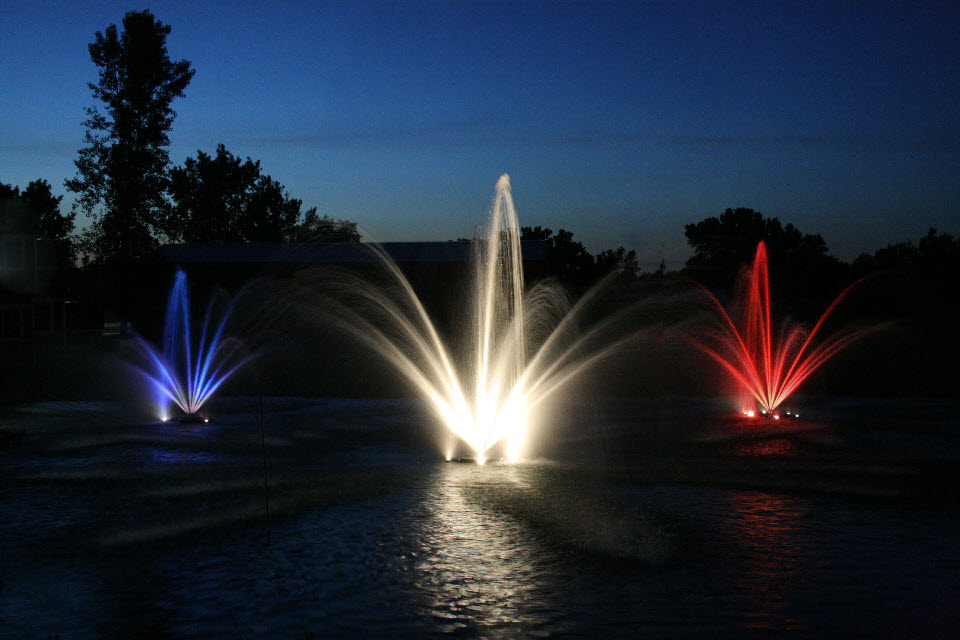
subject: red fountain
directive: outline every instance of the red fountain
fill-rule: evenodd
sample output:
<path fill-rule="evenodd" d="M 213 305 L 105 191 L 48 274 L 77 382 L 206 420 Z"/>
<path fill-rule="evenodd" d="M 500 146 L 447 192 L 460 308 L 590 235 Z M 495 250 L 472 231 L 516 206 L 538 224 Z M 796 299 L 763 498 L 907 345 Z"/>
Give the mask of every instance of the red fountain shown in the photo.
<path fill-rule="evenodd" d="M 703 339 L 693 338 L 692 342 L 731 375 L 740 389 L 754 399 L 758 410 L 744 409 L 743 414 L 752 417 L 758 413 L 780 419 L 778 407 L 817 369 L 841 350 L 864 335 L 868 330 L 843 330 L 814 345 L 814 340 L 825 322 L 837 306 L 860 281 L 851 284 L 833 301 L 810 331 L 801 325 L 784 323 L 778 334 L 773 331 L 766 244 L 760 241 L 752 265 L 741 274 L 738 291 L 739 326 L 712 293 L 703 288 L 720 313 L 722 320 L 720 328 L 706 330 Z"/>

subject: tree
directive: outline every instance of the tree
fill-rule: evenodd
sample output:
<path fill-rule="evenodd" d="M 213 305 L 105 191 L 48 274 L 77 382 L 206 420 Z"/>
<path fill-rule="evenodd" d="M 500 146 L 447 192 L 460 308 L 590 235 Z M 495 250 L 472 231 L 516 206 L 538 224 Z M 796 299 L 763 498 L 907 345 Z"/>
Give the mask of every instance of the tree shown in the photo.
<path fill-rule="evenodd" d="M 75 213 L 64 215 L 60 213 L 60 206 L 63 196 L 53 196 L 51 185 L 43 179 L 33 181 L 21 192 L 18 186 L 0 184 L 0 199 L 19 198 L 26 208 L 37 220 L 36 232 L 41 236 L 53 240 L 56 248 L 58 262 L 71 265 L 75 258 L 74 240 L 71 235 L 74 228 Z"/>
<path fill-rule="evenodd" d="M 728 209 L 718 217 L 712 217 L 685 226 L 685 235 L 695 254 L 687 261 L 686 273 L 709 287 L 731 287 L 742 267 L 750 261 L 760 240 L 765 240 L 771 267 L 771 278 L 775 290 L 786 296 L 799 295 L 808 296 L 820 289 L 820 295 L 834 296 L 836 287 L 848 276 L 841 263 L 829 255 L 826 243 L 820 235 L 803 234 L 791 224 L 783 226 L 778 218 L 765 218 L 761 213 L 748 208 Z"/>
<path fill-rule="evenodd" d="M 550 228 L 535 227 L 521 227 L 521 241 L 547 241 L 547 258 L 551 271 L 559 280 L 568 285 L 579 288 L 589 286 L 595 279 L 595 262 L 593 257 L 580 242 L 573 240 L 573 233 L 561 228 L 555 235 Z"/>
<path fill-rule="evenodd" d="M 318 216 L 314 207 L 305 214 L 303 221 L 295 226 L 287 235 L 285 239 L 289 242 L 359 242 L 361 237 L 356 222 L 332 218 L 326 215 Z"/>
<path fill-rule="evenodd" d="M 188 158 L 183 165 L 171 168 L 169 191 L 173 204 L 165 233 L 173 240 L 185 242 L 255 242 L 360 240 L 355 223 L 318 216 L 314 207 L 301 215 L 302 201 L 288 196 L 282 184 L 261 173 L 260 162 L 248 158 L 244 161 L 232 154 L 221 143 L 213 157 L 199 150 L 196 158 Z"/>
<path fill-rule="evenodd" d="M 65 215 L 60 213 L 60 206 L 63 196 L 53 196 L 51 186 L 45 179 L 31 181 L 21 195 L 29 210 L 35 213 L 39 219 L 39 231 L 41 236 L 52 239 L 56 246 L 58 261 L 63 264 L 73 264 L 76 257 L 76 249 L 74 239 L 72 235 L 74 229 L 76 213 L 72 212 Z"/>
<path fill-rule="evenodd" d="M 550 228 L 536 227 L 521 227 L 521 241 L 547 241 L 547 257 L 551 270 L 556 277 L 567 285 L 579 288 L 586 288 L 612 271 L 618 271 L 621 280 L 630 280 L 638 274 L 639 266 L 635 250 L 627 251 L 623 246 L 613 250 L 605 250 L 596 256 L 591 255 L 581 242 L 573 240 L 573 233 L 562 229 L 555 234 Z"/>
<path fill-rule="evenodd" d="M 604 250 L 595 256 L 596 270 L 601 276 L 607 273 L 616 272 L 618 279 L 625 280 L 631 280 L 637 277 L 640 271 L 637 255 L 635 250 L 626 251 L 622 246 L 614 250 L 610 249 Z"/>
<path fill-rule="evenodd" d="M 90 58 L 99 69 L 99 84 L 87 84 L 106 111 L 102 113 L 96 106 L 87 108 L 85 147 L 79 151 L 76 177 L 65 182 L 67 188 L 80 195 L 76 205 L 95 221 L 82 238 L 86 258 L 100 264 L 111 262 L 123 263 L 144 256 L 156 247 L 166 213 L 165 195 L 167 183 L 169 132 L 176 114 L 171 107 L 173 100 L 183 95 L 195 72 L 187 60 L 171 61 L 166 48 L 166 39 L 171 30 L 146 10 L 129 12 L 124 16 L 122 32 L 112 24 L 89 45 Z"/>
<path fill-rule="evenodd" d="M 853 262 L 853 271 L 860 276 L 877 275 L 883 284 L 871 290 L 875 309 L 904 316 L 926 314 L 943 317 L 948 323 L 953 322 L 960 311 L 960 285 L 955 274 L 960 273 L 960 239 L 932 228 L 915 244 L 910 241 L 890 245 L 872 254 L 862 254 Z"/>

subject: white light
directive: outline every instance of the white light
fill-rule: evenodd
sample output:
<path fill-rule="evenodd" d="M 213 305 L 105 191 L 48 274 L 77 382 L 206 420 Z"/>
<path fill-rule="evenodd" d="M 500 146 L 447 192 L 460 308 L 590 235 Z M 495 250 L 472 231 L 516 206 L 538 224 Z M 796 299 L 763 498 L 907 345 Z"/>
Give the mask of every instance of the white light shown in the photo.
<path fill-rule="evenodd" d="M 749 410 L 744 412 L 748 417 L 755 417 L 756 414 L 755 413 L 753 410 Z"/>

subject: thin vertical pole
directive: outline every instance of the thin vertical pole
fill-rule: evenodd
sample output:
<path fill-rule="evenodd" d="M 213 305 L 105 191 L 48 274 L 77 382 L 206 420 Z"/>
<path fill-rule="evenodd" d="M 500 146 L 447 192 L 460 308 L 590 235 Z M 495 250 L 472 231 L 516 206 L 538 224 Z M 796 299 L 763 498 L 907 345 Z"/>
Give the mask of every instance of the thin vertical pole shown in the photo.
<path fill-rule="evenodd" d="M 263 462 L 264 487 L 264 491 L 267 525 L 267 543 L 270 544 L 270 522 L 269 499 L 269 494 L 267 472 L 267 462 L 265 444 L 264 415 L 263 402 L 262 393 L 259 397 L 259 412 L 260 418 L 261 438 Z"/>

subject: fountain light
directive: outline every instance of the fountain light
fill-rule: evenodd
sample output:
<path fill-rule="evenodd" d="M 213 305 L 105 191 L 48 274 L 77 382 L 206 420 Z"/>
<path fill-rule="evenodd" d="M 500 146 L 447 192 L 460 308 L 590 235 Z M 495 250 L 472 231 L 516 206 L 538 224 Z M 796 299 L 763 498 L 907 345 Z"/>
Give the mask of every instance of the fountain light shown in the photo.
<path fill-rule="evenodd" d="M 137 342 L 147 357 L 148 368 L 137 368 L 150 383 L 156 398 L 158 414 L 164 422 L 169 421 L 171 404 L 177 406 L 184 415 L 186 421 L 198 421 L 197 413 L 214 392 L 238 369 L 253 356 L 243 354 L 239 341 L 224 337 L 225 329 L 236 299 L 230 300 L 218 321 L 213 318 L 213 298 L 208 305 L 201 330 L 195 341 L 192 336 L 189 292 L 185 273 L 178 268 L 168 300 L 165 319 L 162 350 L 137 335 Z"/>
<path fill-rule="evenodd" d="M 526 291 L 520 244 L 520 232 L 507 174 L 498 180 L 485 237 L 473 242 L 473 285 L 470 310 L 474 320 L 457 344 L 466 346 L 466 351 L 454 353 L 445 342 L 407 278 L 382 247 L 371 246 L 395 286 L 385 287 L 357 277 L 340 279 L 325 306 L 344 329 L 390 362 L 429 404 L 441 421 L 470 447 L 478 464 L 483 464 L 486 452 L 499 442 L 505 442 L 508 461 L 520 460 L 530 426 L 539 405 L 593 364 L 621 350 L 633 334 L 607 340 L 598 346 L 600 331 L 610 331 L 616 316 L 609 317 L 582 334 L 576 330 L 579 314 L 602 288 L 596 286 L 567 311 L 566 299 L 553 284 L 538 283 Z"/>
<path fill-rule="evenodd" d="M 872 329 L 842 330 L 815 344 L 815 340 L 825 322 L 839 304 L 861 280 L 844 289 L 828 307 L 811 330 L 797 324 L 784 324 L 779 333 L 774 330 L 770 292 L 767 253 L 765 243 L 760 241 L 752 265 L 742 273 L 739 284 L 737 306 L 740 311 L 735 320 L 712 293 L 702 288 L 720 315 L 719 327 L 705 329 L 703 337 L 690 338 L 692 343 L 720 364 L 742 390 L 752 396 L 764 415 L 772 412 L 785 400 L 816 370 L 845 347 L 868 333 Z"/>

